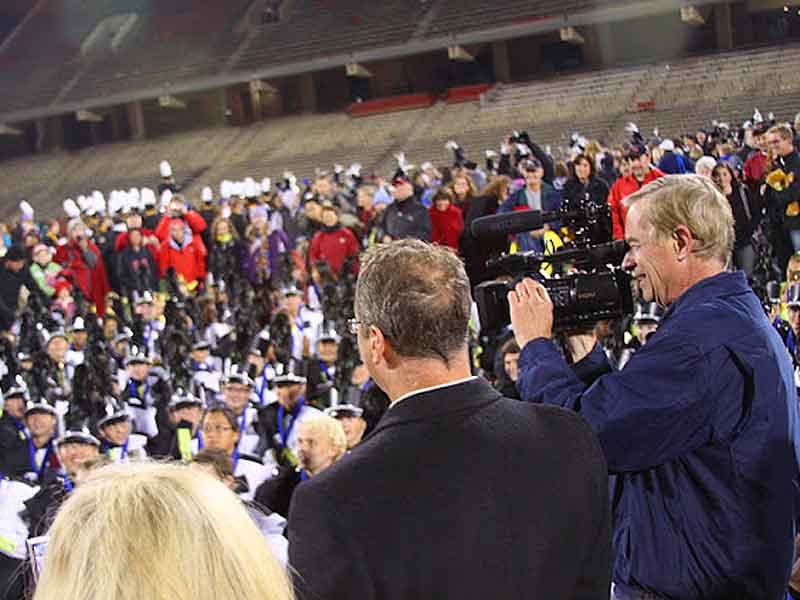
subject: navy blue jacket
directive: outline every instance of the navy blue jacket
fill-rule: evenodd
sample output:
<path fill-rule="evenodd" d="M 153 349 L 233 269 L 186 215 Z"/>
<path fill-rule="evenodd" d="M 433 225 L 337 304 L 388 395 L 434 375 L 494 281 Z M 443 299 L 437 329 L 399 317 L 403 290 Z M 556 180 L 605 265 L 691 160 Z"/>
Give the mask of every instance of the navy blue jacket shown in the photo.
<path fill-rule="evenodd" d="M 781 342 L 741 272 L 717 274 L 692 286 L 670 307 L 654 335 L 622 370 L 599 377 L 588 387 L 577 378 L 548 339 L 536 339 L 527 344 L 520 355 L 518 388 L 523 399 L 576 409 L 598 433 L 611 473 L 617 473 L 612 500 L 614 515 L 614 581 L 644 589 L 669 599 L 783 598 L 792 565 L 798 456 L 798 405 L 791 363 Z"/>
<path fill-rule="evenodd" d="M 688 161 L 685 157 L 674 152 L 665 152 L 658 165 L 658 168 L 666 174 L 682 174 L 694 172 L 689 167 Z"/>

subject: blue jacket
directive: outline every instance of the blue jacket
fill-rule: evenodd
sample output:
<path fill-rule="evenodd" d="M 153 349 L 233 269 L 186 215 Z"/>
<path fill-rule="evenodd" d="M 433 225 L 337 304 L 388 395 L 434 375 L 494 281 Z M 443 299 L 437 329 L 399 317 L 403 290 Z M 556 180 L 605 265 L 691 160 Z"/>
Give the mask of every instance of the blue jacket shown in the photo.
<path fill-rule="evenodd" d="M 658 165 L 658 168 L 666 174 L 683 174 L 693 172 L 689 167 L 687 159 L 685 157 L 674 152 L 665 152 Z"/>
<path fill-rule="evenodd" d="M 796 485 L 800 458 L 797 398 L 792 369 L 787 352 L 741 272 L 719 274 L 695 284 L 670 307 L 654 335 L 622 370 L 599 377 L 588 387 L 577 378 L 549 340 L 537 339 L 527 344 L 520 355 L 518 388 L 523 400 L 553 404 L 578 411 L 597 432 L 611 472 L 617 473 L 612 499 L 614 515 L 614 581 L 644 589 L 670 599 L 784 598 L 793 556 Z"/>
<path fill-rule="evenodd" d="M 551 211 L 556 211 L 561 208 L 562 200 L 561 193 L 547 183 L 543 181 L 541 185 L 541 195 L 542 211 L 546 212 Z M 505 213 L 528 208 L 525 192 L 526 187 L 524 186 L 512 194 L 498 208 L 498 213 Z M 516 235 L 516 238 L 520 251 L 533 251 L 539 253 L 544 252 L 544 247 L 541 239 L 534 238 L 527 232 Z M 560 228 L 560 222 L 554 222 L 549 225 L 554 229 Z"/>

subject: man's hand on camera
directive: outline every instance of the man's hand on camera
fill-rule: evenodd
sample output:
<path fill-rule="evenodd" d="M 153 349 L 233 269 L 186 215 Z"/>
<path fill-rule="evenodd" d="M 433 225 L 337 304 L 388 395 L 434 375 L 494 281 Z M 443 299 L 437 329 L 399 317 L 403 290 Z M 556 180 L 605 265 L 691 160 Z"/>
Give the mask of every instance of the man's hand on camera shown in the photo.
<path fill-rule="evenodd" d="M 590 354 L 593 350 L 598 340 L 594 330 L 586 333 L 575 333 L 567 336 L 567 343 L 572 357 L 573 363 L 577 363 Z"/>
<path fill-rule="evenodd" d="M 538 338 L 551 338 L 553 325 L 553 304 L 546 289 L 539 283 L 529 278 L 525 278 L 522 282 L 518 283 L 514 291 L 508 293 L 511 321 L 517 343 L 522 350 L 528 342 Z"/>

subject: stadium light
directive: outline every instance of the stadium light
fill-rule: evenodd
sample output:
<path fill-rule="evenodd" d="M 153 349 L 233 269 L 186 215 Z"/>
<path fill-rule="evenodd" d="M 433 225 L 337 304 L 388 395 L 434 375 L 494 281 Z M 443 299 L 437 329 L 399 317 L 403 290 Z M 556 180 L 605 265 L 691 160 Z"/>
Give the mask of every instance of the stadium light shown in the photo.
<path fill-rule="evenodd" d="M 85 110 L 76 111 L 76 117 L 77 121 L 82 122 L 103 122 L 103 117 L 99 114 L 91 111 Z"/>
<path fill-rule="evenodd" d="M 262 80 L 253 80 L 249 82 L 251 93 L 256 93 L 258 92 L 268 94 L 275 94 L 279 91 L 272 85 Z"/>
<path fill-rule="evenodd" d="M 348 63 L 346 66 L 346 77 L 370 78 L 372 77 L 372 73 L 362 65 L 359 63 Z"/>
<path fill-rule="evenodd" d="M 452 46 L 448 48 L 448 57 L 450 60 L 464 62 L 472 62 L 475 60 L 473 55 L 471 54 L 461 46 Z"/>
<path fill-rule="evenodd" d="M 574 27 L 569 26 L 567 27 L 561 27 L 560 32 L 560 40 L 571 44 L 580 45 L 584 44 L 585 40 L 581 34 L 576 31 Z"/>
<path fill-rule="evenodd" d="M 186 103 L 174 96 L 169 95 L 159 96 L 159 106 L 163 108 L 180 109 L 186 109 Z"/>
<path fill-rule="evenodd" d="M 14 127 L 4 124 L 0 123 L 0 136 L 18 136 L 22 135 L 22 131 Z"/>
<path fill-rule="evenodd" d="M 681 19 L 684 23 L 695 26 L 705 25 L 705 20 L 696 7 L 689 5 L 683 7 L 680 9 Z"/>

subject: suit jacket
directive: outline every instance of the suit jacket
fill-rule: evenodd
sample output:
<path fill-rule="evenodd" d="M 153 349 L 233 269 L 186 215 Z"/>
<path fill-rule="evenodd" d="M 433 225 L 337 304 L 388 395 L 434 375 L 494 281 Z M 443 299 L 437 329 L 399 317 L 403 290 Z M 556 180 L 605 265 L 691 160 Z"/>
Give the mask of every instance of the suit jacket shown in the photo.
<path fill-rule="evenodd" d="M 289 513 L 290 563 L 297 572 L 295 582 L 299 597 L 338 600 L 469 598 L 515 599 L 522 598 L 596 599 L 609 597 L 611 562 L 610 523 L 606 465 L 597 440 L 585 422 L 568 413 L 503 398 L 481 378 L 413 395 L 390 408 L 367 439 L 329 468 L 296 488 Z"/>

